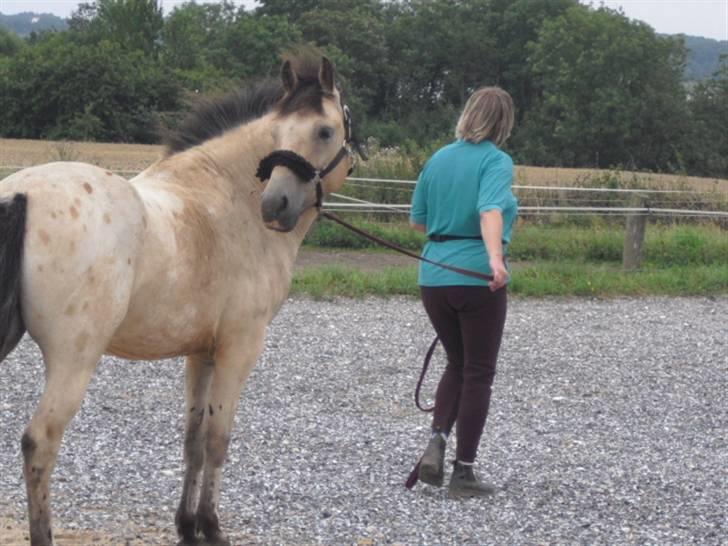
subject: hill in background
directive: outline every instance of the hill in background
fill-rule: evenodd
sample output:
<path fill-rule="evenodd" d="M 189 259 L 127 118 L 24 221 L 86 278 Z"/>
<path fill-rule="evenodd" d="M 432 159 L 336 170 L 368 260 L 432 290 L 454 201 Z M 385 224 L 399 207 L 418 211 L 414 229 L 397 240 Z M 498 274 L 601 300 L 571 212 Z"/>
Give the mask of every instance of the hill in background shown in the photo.
<path fill-rule="evenodd" d="M 728 55 L 728 40 L 721 41 L 694 36 L 687 36 L 683 35 L 688 52 L 687 65 L 685 71 L 685 79 L 689 81 L 701 80 L 712 76 L 714 72 L 718 69 L 719 61 L 721 55 Z"/>
<path fill-rule="evenodd" d="M 19 14 L 7 15 L 0 13 L 0 27 L 10 30 L 22 37 L 30 35 L 33 31 L 38 32 L 52 30 L 61 31 L 67 28 L 66 20 L 50 13 L 44 13 L 24 12 Z"/>

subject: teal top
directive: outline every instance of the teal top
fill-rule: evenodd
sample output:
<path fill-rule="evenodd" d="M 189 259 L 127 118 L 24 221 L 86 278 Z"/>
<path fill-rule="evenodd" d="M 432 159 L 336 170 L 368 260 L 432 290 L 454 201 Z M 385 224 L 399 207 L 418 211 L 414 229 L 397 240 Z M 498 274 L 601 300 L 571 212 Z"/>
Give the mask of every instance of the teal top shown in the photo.
<path fill-rule="evenodd" d="M 503 243 L 510 243 L 514 223 L 517 216 L 517 201 L 512 192 L 513 164 L 511 157 L 488 140 L 476 144 L 462 140 L 458 140 L 437 151 L 429 160 L 420 174 L 414 193 L 410 218 L 413 223 L 426 225 L 426 235 L 437 235 L 480 236 L 480 212 L 498 209 L 503 215 Z M 426 258 L 447 264 L 488 274 L 492 274 L 484 241 L 472 239 L 459 239 L 442 242 L 426 242 L 422 255 Z M 470 277 L 423 262 L 420 266 L 418 283 L 422 286 L 487 285 L 485 281 Z"/>

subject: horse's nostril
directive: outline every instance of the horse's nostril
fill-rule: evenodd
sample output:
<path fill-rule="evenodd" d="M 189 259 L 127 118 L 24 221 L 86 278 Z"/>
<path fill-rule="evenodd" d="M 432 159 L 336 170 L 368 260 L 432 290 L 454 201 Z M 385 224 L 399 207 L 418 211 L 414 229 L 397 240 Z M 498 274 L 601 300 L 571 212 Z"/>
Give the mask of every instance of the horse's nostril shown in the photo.
<path fill-rule="evenodd" d="M 288 199 L 286 196 L 282 196 L 280 203 L 276 212 L 279 214 L 285 210 L 288 206 Z"/>

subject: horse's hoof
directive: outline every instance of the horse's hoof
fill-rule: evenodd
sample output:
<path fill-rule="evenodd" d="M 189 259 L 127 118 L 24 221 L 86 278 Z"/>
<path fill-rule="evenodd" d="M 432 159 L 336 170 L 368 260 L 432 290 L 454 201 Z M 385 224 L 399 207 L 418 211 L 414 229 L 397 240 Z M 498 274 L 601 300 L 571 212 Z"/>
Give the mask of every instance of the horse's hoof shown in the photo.
<path fill-rule="evenodd" d="M 175 545 L 177 546 L 201 546 L 203 543 L 198 539 L 196 538 L 192 540 L 182 539 Z"/>

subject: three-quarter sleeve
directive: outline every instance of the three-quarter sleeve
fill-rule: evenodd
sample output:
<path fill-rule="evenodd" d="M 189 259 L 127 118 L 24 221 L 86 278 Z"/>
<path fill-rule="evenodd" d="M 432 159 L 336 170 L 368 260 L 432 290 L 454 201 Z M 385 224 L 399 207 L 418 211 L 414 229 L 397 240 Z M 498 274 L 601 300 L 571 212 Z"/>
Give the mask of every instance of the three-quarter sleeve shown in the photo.
<path fill-rule="evenodd" d="M 508 205 L 512 199 L 513 162 L 509 155 L 505 153 L 499 153 L 497 157 L 487 163 L 484 167 L 480 177 L 478 196 L 477 209 L 479 213 L 496 209 L 502 212 Z"/>
<path fill-rule="evenodd" d="M 416 184 L 412 199 L 411 207 L 410 220 L 413 224 L 427 225 L 427 201 L 426 196 L 425 169 L 423 169 Z"/>

